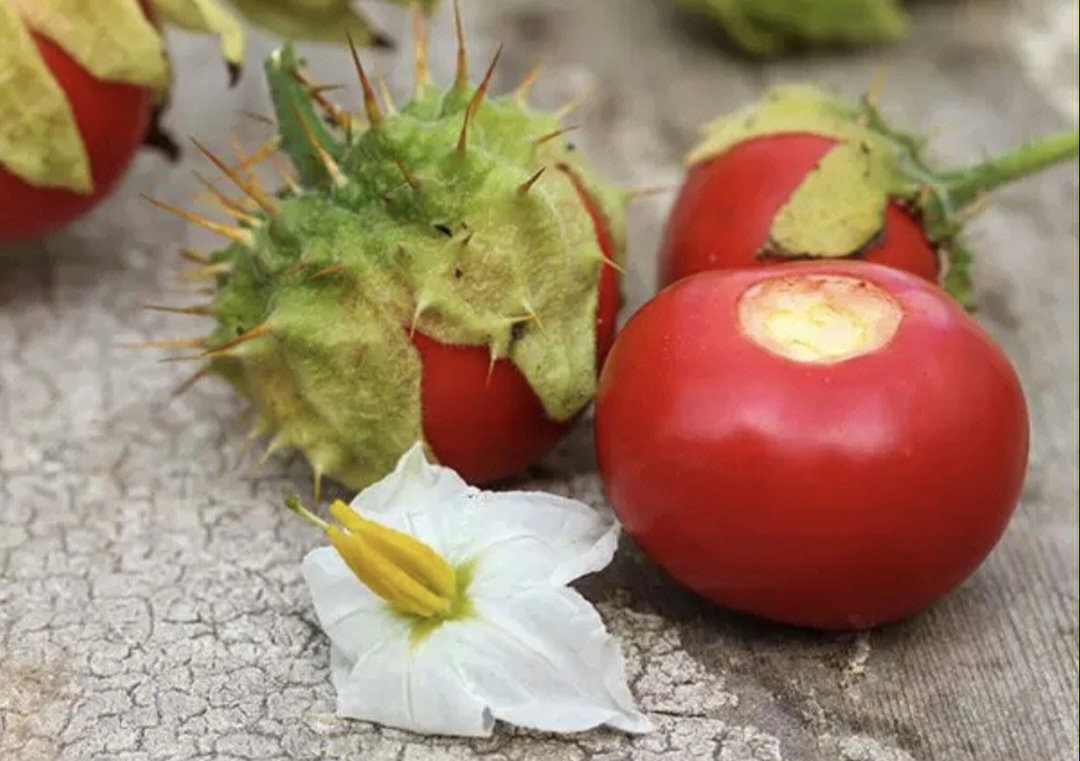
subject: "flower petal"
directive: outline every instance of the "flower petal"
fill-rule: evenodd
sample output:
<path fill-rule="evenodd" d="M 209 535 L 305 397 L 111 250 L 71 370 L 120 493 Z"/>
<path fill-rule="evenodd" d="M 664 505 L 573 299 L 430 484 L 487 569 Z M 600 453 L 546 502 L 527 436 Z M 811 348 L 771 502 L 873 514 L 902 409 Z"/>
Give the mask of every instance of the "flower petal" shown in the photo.
<path fill-rule="evenodd" d="M 482 491 L 465 483 L 452 469 L 428 463 L 418 442 L 401 457 L 393 473 L 359 493 L 351 505 L 356 511 L 423 540 L 454 565 L 480 559 L 498 568 L 502 587 L 511 592 L 520 586 L 547 583 L 560 585 L 608 565 L 617 546 L 618 526 L 610 516 L 578 501 L 546 493 L 521 491 L 499 492 Z"/>
<path fill-rule="evenodd" d="M 453 665 L 451 649 L 455 640 L 451 630 L 462 625 L 450 621 L 419 642 L 412 642 L 408 636 L 386 639 L 351 663 L 342 651 L 332 654 L 334 682 L 338 695 L 337 710 L 339 715 L 373 722 L 421 733 L 472 736 L 489 736 L 495 721 L 484 701 L 468 690 L 463 675 Z"/>
<path fill-rule="evenodd" d="M 618 642 L 606 632 L 598 613 L 579 595 L 569 588 L 532 590 L 478 611 L 478 619 L 465 622 L 454 630 L 453 659 L 468 681 L 469 690 L 488 705 L 494 717 L 521 726 L 547 731 L 574 732 L 605 724 L 627 732 L 649 732 L 654 726 L 636 707 L 626 682 L 624 661 Z"/>
<path fill-rule="evenodd" d="M 453 642 L 445 630 L 459 624 L 453 621 L 442 625 L 418 643 L 412 639 L 414 620 L 393 610 L 359 582 L 333 548 L 325 547 L 311 551 L 303 560 L 302 571 L 308 585 L 321 626 L 331 640 L 331 678 L 337 693 L 338 715 L 370 721 L 418 732 L 475 736 L 489 736 L 494 721 L 485 704 L 467 690 L 463 676 L 453 667 L 450 655 L 440 643 Z"/>
<path fill-rule="evenodd" d="M 417 442 L 400 457 L 394 470 L 382 479 L 359 492 L 350 504 L 353 509 L 369 518 L 376 519 L 400 530 L 405 530 L 409 527 L 400 522 L 404 514 L 429 505 L 436 506 L 462 498 L 466 493 L 479 491 L 464 482 L 456 472 L 449 468 L 430 464 L 425 456 L 422 443 Z"/>
<path fill-rule="evenodd" d="M 320 624 L 334 645 L 353 663 L 362 652 L 378 647 L 386 639 L 408 640 L 409 631 L 404 618 L 391 610 L 387 604 L 362 584 L 332 547 L 321 547 L 308 553 L 300 567 L 309 589 Z"/>
<path fill-rule="evenodd" d="M 443 533 L 456 539 L 453 553 L 474 563 L 474 576 L 470 594 L 486 598 L 514 595 L 522 588 L 542 586 L 561 586 L 587 573 L 600 570 L 609 564 L 617 547 L 619 526 L 610 516 L 578 501 L 540 492 L 484 492 L 465 505 L 457 504 L 457 513 L 444 518 Z"/>

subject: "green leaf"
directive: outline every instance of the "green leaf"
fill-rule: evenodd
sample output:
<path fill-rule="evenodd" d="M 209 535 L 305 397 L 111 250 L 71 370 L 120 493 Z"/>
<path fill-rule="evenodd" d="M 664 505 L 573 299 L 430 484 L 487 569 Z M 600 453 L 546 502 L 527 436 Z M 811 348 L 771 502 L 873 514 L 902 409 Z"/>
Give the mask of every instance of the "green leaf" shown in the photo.
<path fill-rule="evenodd" d="M 89 193 L 93 190 L 89 161 L 77 124 L 65 93 L 53 77 L 14 7 L 0 1 L 0 165 L 32 185 L 62 187 L 76 192 Z"/>
<path fill-rule="evenodd" d="M 152 0 L 156 11 L 162 18 L 190 31 L 205 32 L 219 36 L 223 57 L 227 62 L 237 66 L 243 62 L 246 42 L 245 33 L 242 24 L 215 0 Z"/>
<path fill-rule="evenodd" d="M 144 14 L 136 0 L 10 0 L 30 28 L 57 43 L 75 60 L 97 78 L 165 89 L 169 79 L 168 68 L 160 35 Z"/>
<path fill-rule="evenodd" d="M 882 230 L 890 177 L 887 164 L 873 151 L 863 144 L 844 142 L 830 150 L 804 180 L 773 219 L 765 253 L 791 256 L 842 257 L 857 252 L 873 240 Z"/>
<path fill-rule="evenodd" d="M 947 265 L 943 281 L 944 288 L 951 295 L 966 309 L 975 309 L 974 288 L 970 273 L 973 258 L 970 250 L 952 240 L 946 247 L 944 253 Z"/>
<path fill-rule="evenodd" d="M 858 45 L 897 39 L 908 31 L 909 21 L 896 0 L 753 0 L 739 3 L 758 30 L 766 30 L 783 40 L 785 44 L 802 42 L 818 44 L 835 43 Z"/>

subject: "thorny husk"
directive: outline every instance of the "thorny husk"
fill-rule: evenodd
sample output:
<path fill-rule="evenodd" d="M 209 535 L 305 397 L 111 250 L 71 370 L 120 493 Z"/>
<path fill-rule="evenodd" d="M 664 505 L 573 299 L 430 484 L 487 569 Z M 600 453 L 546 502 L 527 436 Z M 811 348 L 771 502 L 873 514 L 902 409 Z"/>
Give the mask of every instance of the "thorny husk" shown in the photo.
<path fill-rule="evenodd" d="M 1077 131 L 1070 130 L 1026 143 L 987 161 L 957 170 L 942 171 L 931 168 L 923 159 L 924 139 L 891 127 L 869 99 L 854 101 L 805 85 L 791 85 L 774 89 L 760 101 L 713 121 L 704 128 L 705 137 L 687 156 L 688 165 L 704 161 L 743 141 L 770 135 L 805 133 L 832 138 L 836 143 L 796 189 L 774 217 L 762 254 L 824 258 L 853 256 L 876 240 L 883 229 L 885 208 L 890 199 L 901 202 L 917 215 L 927 239 L 935 245 L 944 268 L 943 286 L 962 304 L 971 307 L 973 298 L 969 267 L 972 255 L 959 238 L 972 204 L 992 188 L 1077 155 Z"/>
<path fill-rule="evenodd" d="M 291 47 L 270 55 L 265 69 L 278 122 L 279 143 L 298 173 L 286 189 L 272 195 L 247 178 L 238 180 L 253 203 L 238 227 L 215 227 L 235 242 L 212 255 L 208 271 L 217 275 L 218 293 L 209 309 L 219 324 L 206 341 L 208 369 L 223 375 L 258 410 L 260 432 L 271 436 L 268 452 L 284 447 L 301 449 L 316 471 L 357 489 L 384 475 L 411 444 L 422 437 L 419 356 L 409 337 L 416 330 L 447 344 L 485 346 L 493 359 L 506 356 L 518 367 L 553 420 L 569 420 L 590 401 L 596 388 L 595 327 L 599 277 L 604 260 L 588 205 L 599 212 L 621 251 L 623 194 L 594 180 L 562 136 L 556 116 L 529 108 L 521 96 L 485 97 L 492 66 L 478 88 L 469 87 L 463 67 L 450 89 L 431 88 L 419 54 L 417 88 L 413 98 L 398 109 L 381 106 L 359 63 L 369 127 L 334 106 L 307 80 Z"/>

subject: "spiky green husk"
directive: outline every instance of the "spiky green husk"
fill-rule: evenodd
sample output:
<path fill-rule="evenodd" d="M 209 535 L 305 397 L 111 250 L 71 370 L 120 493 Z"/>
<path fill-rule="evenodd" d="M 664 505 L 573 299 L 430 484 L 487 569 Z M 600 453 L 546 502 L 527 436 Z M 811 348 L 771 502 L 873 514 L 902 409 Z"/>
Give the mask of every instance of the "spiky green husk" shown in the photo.
<path fill-rule="evenodd" d="M 687 156 L 688 165 L 704 161 L 743 141 L 774 134 L 815 134 L 837 141 L 794 191 L 774 217 L 762 254 L 825 258 L 853 256 L 878 239 L 884 225 L 885 207 L 892 199 L 903 203 L 916 214 L 928 240 L 935 246 L 944 266 L 944 286 L 960 303 L 971 307 L 973 298 L 969 267 L 972 256 L 959 239 L 966 213 L 973 202 L 994 187 L 1077 155 L 1077 131 L 1071 130 L 1024 144 L 989 161 L 959 170 L 943 172 L 929 167 L 922 156 L 924 141 L 917 136 L 891 127 L 869 100 L 852 101 L 805 84 L 774 88 L 762 100 L 704 126 L 705 138 Z"/>
<path fill-rule="evenodd" d="M 810 44 L 830 44 L 860 45 L 897 39 L 905 34 L 909 26 L 907 17 L 895 0 L 677 0 L 682 7 L 711 17 L 721 24 L 730 39 L 748 54 L 759 56 L 778 55 L 795 46 Z"/>
<path fill-rule="evenodd" d="M 559 129 L 555 117 L 532 110 L 512 98 L 478 99 L 461 139 L 472 91 L 463 87 L 423 90 L 396 113 L 353 135 L 334 135 L 316 113 L 296 75 L 300 63 L 288 47 L 270 56 L 266 69 L 284 148 L 301 178 L 300 189 L 281 193 L 250 229 L 250 242 L 237 242 L 213 256 L 215 263 L 227 265 L 214 305 L 219 325 L 210 338 L 212 366 L 254 403 L 273 447 L 286 446 L 302 450 L 316 470 L 357 489 L 388 472 L 402 452 L 423 436 L 420 405 L 420 359 L 409 338 L 414 329 L 445 343 L 487 347 L 493 357 L 508 357 L 524 375 L 552 419 L 567 420 L 588 404 L 595 390 L 595 318 L 599 275 L 603 260 L 586 203 L 574 185 L 581 180 L 617 235 L 621 227 L 621 195 L 591 179 L 563 138 L 539 139 Z M 521 185 L 543 167 L 547 170 L 526 192 Z"/>

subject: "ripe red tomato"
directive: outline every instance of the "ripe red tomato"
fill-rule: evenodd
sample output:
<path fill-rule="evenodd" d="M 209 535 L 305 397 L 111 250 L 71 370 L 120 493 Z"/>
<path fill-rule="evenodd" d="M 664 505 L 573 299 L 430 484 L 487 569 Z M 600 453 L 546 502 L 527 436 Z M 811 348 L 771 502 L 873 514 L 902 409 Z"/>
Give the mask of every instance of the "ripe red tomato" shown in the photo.
<path fill-rule="evenodd" d="M 502 358 L 491 365 L 486 347 L 446 345 L 418 332 L 412 338 L 420 354 L 422 365 L 421 398 L 424 436 L 439 462 L 453 468 L 469 483 L 489 483 L 515 474 L 540 460 L 573 424 L 577 416 L 563 422 L 548 418 L 539 399 L 524 377 L 509 359 Z M 601 269 L 596 319 L 597 367 L 601 366 L 613 342 L 619 302 L 619 279 L 616 269 L 605 263 Z M 584 199 L 601 249 L 609 261 L 615 255 L 611 237 L 590 199 Z"/>
<path fill-rule="evenodd" d="M 604 487 L 622 523 L 644 552 L 683 584 L 723 606 L 786 623 L 824 628 L 856 628 L 897 620 L 923 608 L 969 575 L 997 542 L 1015 506 L 1026 467 L 1029 425 L 1020 384 L 1008 360 L 978 325 L 940 289 L 903 271 L 857 262 L 787 264 L 768 269 L 701 273 L 669 286 L 633 316 L 618 337 L 601 374 L 595 413 L 596 452 Z M 838 347 L 835 357 L 814 360 L 815 347 Z M 833 293 L 811 304 L 813 293 Z"/>
<path fill-rule="evenodd" d="M 0 242 L 31 238 L 53 231 L 86 211 L 110 192 L 145 137 L 150 126 L 155 94 L 148 88 L 116 82 L 103 81 L 94 77 L 53 42 L 35 34 L 35 43 L 60 86 L 67 95 L 90 159 L 93 192 L 85 195 L 60 188 L 36 187 L 0 168 Z"/>
<path fill-rule="evenodd" d="M 835 142 L 831 138 L 808 134 L 781 134 L 749 139 L 690 169 L 669 217 L 659 261 L 659 280 L 661 287 L 693 273 L 710 270 L 755 267 L 792 261 L 783 256 L 756 256 L 767 240 L 772 221 L 784 203 Z M 923 233 L 918 220 L 895 200 L 886 206 L 883 234 L 854 258 L 895 267 L 936 282 L 941 268 L 936 250 Z"/>

